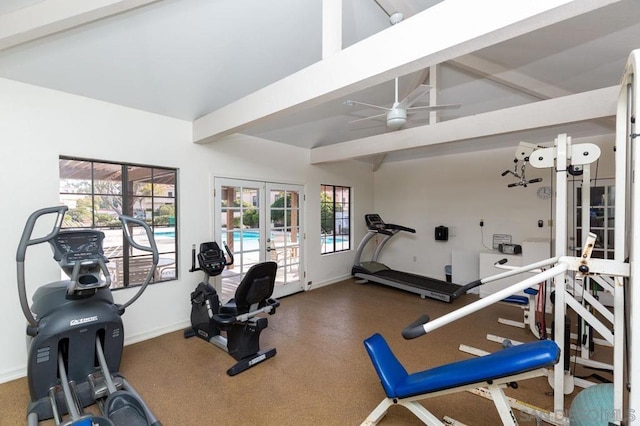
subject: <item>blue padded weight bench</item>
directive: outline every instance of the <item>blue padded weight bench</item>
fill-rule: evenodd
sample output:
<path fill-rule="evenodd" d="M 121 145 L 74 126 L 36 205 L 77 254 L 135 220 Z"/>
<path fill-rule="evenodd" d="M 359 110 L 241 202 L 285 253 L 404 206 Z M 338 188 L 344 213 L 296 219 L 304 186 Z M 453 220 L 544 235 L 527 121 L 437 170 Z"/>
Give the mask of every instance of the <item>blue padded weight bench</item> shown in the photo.
<path fill-rule="evenodd" d="M 376 425 L 385 415 L 390 406 L 398 404 L 406 407 L 427 425 L 440 425 L 444 424 L 417 401 L 424 399 L 479 387 L 486 387 L 491 394 L 504 425 L 517 425 L 516 420 L 502 389 L 508 383 L 540 376 L 547 376 L 545 368 L 557 364 L 561 352 L 555 342 L 548 340 L 537 341 L 507 348 L 485 356 L 459 361 L 411 374 L 408 373 L 392 352 L 386 341 L 380 334 L 376 333 L 364 341 L 365 346 L 387 396 L 368 416 L 362 425 Z"/>
<path fill-rule="evenodd" d="M 540 339 L 540 332 L 536 323 L 536 299 L 539 291 L 531 287 L 524 290 L 524 291 L 527 296 L 520 296 L 516 295 L 505 298 L 501 301 L 520 306 L 523 310 L 524 317 L 522 322 L 501 318 L 497 319 L 499 323 L 519 328 L 529 328 L 536 338 Z"/>

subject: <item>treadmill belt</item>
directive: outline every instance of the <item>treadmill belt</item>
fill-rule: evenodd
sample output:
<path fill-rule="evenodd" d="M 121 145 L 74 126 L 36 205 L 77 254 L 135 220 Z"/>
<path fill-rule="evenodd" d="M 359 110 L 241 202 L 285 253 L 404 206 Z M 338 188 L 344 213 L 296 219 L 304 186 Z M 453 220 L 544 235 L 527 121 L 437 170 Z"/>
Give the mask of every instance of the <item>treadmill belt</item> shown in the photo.
<path fill-rule="evenodd" d="M 373 275 L 382 277 L 392 281 L 421 288 L 425 288 L 434 291 L 446 294 L 452 294 L 461 286 L 451 283 L 431 278 L 405 272 L 388 269 L 376 273 Z"/>

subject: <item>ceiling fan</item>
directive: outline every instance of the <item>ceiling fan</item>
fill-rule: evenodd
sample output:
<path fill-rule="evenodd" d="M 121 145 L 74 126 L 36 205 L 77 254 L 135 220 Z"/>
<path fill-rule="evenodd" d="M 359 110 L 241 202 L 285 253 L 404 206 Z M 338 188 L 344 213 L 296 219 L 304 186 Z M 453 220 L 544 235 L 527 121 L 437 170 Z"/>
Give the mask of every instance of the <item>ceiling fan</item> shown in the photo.
<path fill-rule="evenodd" d="M 378 109 L 384 110 L 384 113 L 374 115 L 350 121 L 349 124 L 377 118 L 386 117 L 386 127 L 390 130 L 397 130 L 405 126 L 409 116 L 418 111 L 431 111 L 460 108 L 460 105 L 444 105 L 412 106 L 433 88 L 426 84 L 421 84 L 412 91 L 402 100 L 398 101 L 398 79 L 396 76 L 395 81 L 395 100 L 391 108 L 387 107 L 350 100 L 346 100 L 344 104 L 351 106 L 356 104 Z M 403 21 L 405 16 L 410 16 L 416 14 L 411 5 L 405 2 L 396 2 L 392 0 L 375 0 L 376 2 L 389 17 L 389 21 L 391 25 L 396 25 Z"/>
<path fill-rule="evenodd" d="M 403 127 L 407 122 L 409 116 L 418 111 L 430 111 L 459 108 L 461 106 L 456 104 L 442 105 L 412 106 L 423 97 L 433 87 L 425 84 L 421 84 L 402 100 L 398 100 L 398 79 L 396 76 L 395 81 L 395 101 L 391 107 L 387 107 L 350 100 L 345 100 L 345 104 L 351 106 L 356 104 L 378 109 L 384 110 L 384 113 L 374 115 L 350 121 L 350 124 L 367 120 L 379 118 L 386 116 L 386 125 L 389 130 L 397 130 Z"/>

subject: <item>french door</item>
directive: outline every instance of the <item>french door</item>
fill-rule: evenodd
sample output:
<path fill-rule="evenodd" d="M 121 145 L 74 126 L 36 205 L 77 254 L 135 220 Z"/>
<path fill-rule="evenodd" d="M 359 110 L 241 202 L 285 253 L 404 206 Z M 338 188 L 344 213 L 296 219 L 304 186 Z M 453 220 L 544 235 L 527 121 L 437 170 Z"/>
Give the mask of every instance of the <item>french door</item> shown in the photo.
<path fill-rule="evenodd" d="M 588 227 L 587 232 L 595 233 L 597 237 L 595 246 L 592 251 L 592 258 L 612 259 L 614 252 L 614 236 L 615 202 L 614 198 L 615 188 L 613 179 L 602 179 L 592 180 L 589 190 L 589 206 L 583 206 L 585 198 L 583 194 L 582 182 L 577 182 L 574 197 L 574 214 L 569 216 L 569 232 L 570 250 L 574 250 L 576 256 L 580 256 L 582 244 L 585 232 L 584 225 Z M 585 225 L 583 218 L 583 209 L 587 209 L 588 221 Z"/>
<path fill-rule="evenodd" d="M 280 297 L 302 291 L 304 287 L 302 230 L 303 226 L 303 205 L 304 195 L 302 186 L 256 181 L 221 178 L 214 178 L 214 238 L 228 245 L 234 256 L 234 263 L 226 268 L 222 275 L 218 290 L 224 303 L 233 296 L 238 285 L 250 267 L 258 263 L 271 260 L 278 264 L 274 297 Z"/>

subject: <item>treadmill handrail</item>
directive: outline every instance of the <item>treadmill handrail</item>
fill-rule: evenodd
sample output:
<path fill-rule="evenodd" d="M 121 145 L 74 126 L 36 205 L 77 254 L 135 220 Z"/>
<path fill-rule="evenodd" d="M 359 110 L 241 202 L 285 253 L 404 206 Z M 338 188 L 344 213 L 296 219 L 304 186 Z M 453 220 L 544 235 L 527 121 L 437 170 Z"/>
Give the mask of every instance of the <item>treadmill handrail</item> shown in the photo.
<path fill-rule="evenodd" d="M 390 229 L 399 231 L 403 231 L 412 233 L 416 233 L 416 230 L 412 228 L 406 227 L 401 225 L 393 224 L 385 224 L 385 229 Z"/>

